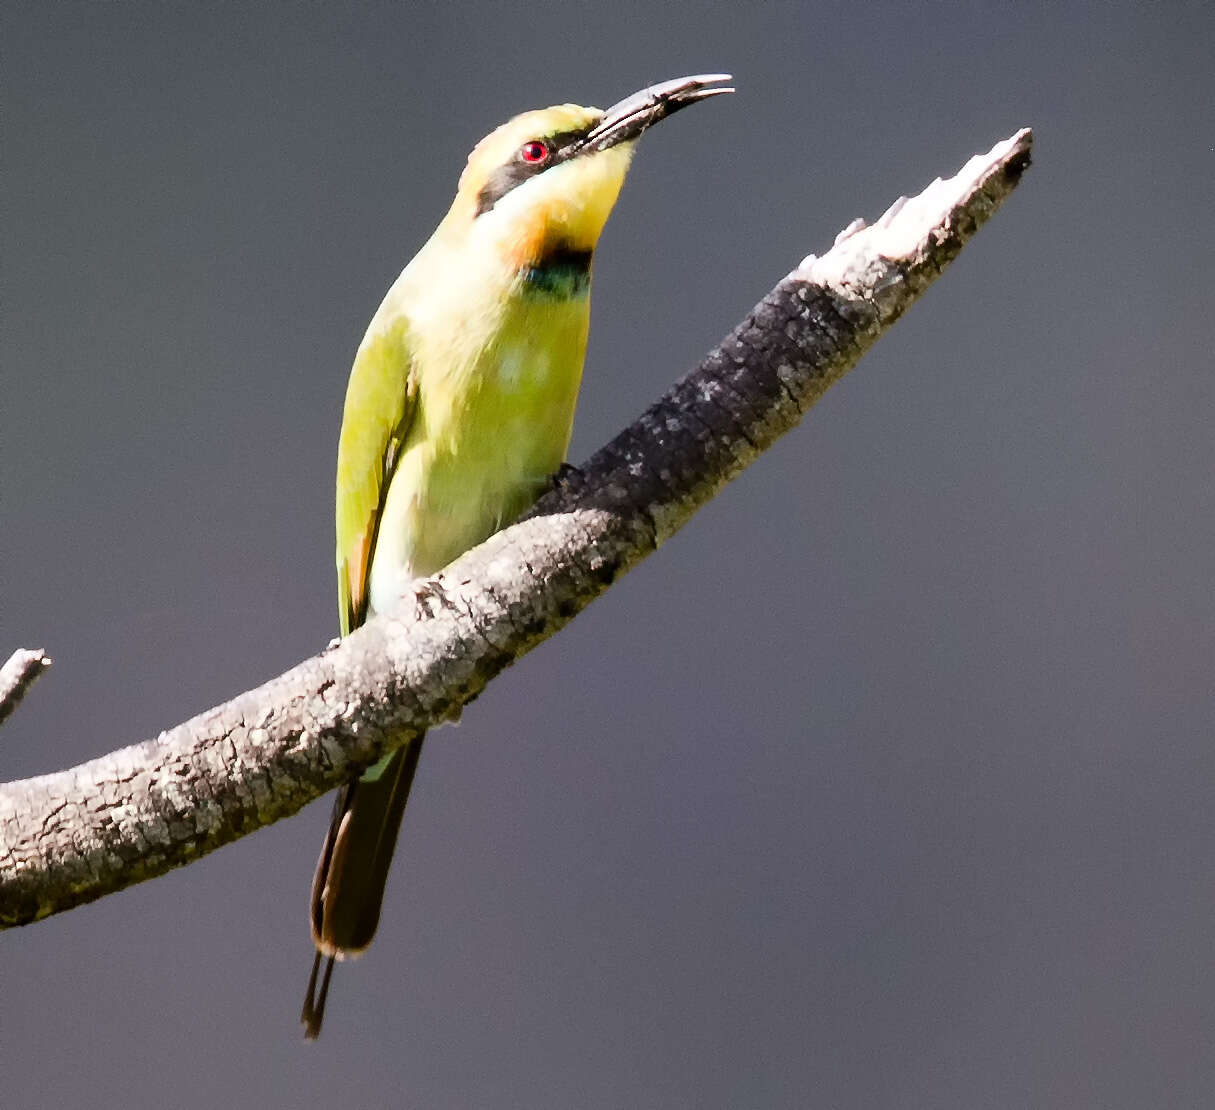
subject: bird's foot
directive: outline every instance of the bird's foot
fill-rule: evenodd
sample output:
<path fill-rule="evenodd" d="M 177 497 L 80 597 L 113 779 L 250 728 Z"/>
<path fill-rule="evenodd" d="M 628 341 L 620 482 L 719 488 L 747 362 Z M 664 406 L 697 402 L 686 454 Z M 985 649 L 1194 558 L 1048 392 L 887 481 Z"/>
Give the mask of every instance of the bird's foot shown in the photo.
<path fill-rule="evenodd" d="M 559 492 L 574 491 L 581 487 L 585 477 L 584 473 L 576 466 L 563 462 L 559 467 L 547 480 L 547 492 Z"/>

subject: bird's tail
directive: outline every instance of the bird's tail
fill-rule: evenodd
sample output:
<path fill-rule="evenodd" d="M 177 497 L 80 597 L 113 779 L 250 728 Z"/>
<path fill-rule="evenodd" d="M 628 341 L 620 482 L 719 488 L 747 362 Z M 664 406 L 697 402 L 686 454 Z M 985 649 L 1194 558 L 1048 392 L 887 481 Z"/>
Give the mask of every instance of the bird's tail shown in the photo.
<path fill-rule="evenodd" d="M 312 889 L 311 910 L 312 937 L 317 950 L 301 1017 L 307 1040 L 319 1036 L 334 960 L 361 953 L 369 945 L 375 933 L 397 836 L 424 739 L 420 736 L 395 752 L 338 792 L 331 824 L 319 859 Z M 321 961 L 327 960 L 322 976 Z"/>

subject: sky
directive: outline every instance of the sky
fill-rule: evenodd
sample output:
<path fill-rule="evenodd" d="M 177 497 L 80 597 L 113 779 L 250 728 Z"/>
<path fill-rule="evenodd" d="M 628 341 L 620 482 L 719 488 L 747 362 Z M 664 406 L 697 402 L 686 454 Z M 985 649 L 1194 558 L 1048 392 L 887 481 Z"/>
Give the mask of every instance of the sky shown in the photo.
<path fill-rule="evenodd" d="M 1012 198 L 926 296 L 794 431 L 568 628 L 498 678 L 455 727 L 433 733 L 417 776 L 376 945 L 336 975 L 323 1039 L 305 1045 L 296 1022 L 310 962 L 306 898 L 330 800 L 159 879 L 0 938 L 0 1064 L 6 1107 L 622 1107 L 1202 1107 L 1215 1089 L 1215 482 L 1215 215 L 1215 7 L 1195 4 L 558 4 L 5 4 L 0 15 L 0 368 L 0 651 L 44 646 L 56 663 L 2 731 L 0 778 L 51 772 L 148 736 L 287 669 L 335 634 L 331 472 L 350 358 L 381 295 L 444 213 L 469 148 L 514 112 L 567 100 L 604 106 L 648 83 L 695 72 L 733 72 L 738 89 L 647 134 L 596 257 L 592 334 L 571 460 L 585 459 L 697 360 L 805 255 L 1025 125 L 1036 129 L 1035 163 Z"/>

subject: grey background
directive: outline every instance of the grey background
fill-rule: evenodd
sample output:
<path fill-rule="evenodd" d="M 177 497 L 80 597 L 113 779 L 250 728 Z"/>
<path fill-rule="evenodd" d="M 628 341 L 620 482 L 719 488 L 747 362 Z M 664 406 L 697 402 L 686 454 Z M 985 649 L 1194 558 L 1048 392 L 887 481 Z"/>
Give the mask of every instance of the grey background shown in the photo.
<path fill-rule="evenodd" d="M 603 105 L 651 81 L 717 68 L 735 73 L 740 94 L 681 116 L 647 137 L 598 256 L 593 333 L 572 458 L 583 458 L 648 403 L 807 252 L 1026 123 L 1037 127 L 1036 165 L 1008 206 L 906 320 L 790 436 L 599 604 L 504 677 L 425 753 L 377 945 L 337 978 L 323 1040 L 306 1047 L 295 1024 L 310 956 L 304 904 L 329 800 L 172 875 L 0 939 L 0 1101 L 7 1107 L 1114 1107 L 1207 1107 L 1215 1084 L 1215 816 L 1212 385 L 1215 116 L 1211 5 L 550 5 L 3 5 L 3 458 L 1 648 L 45 645 L 57 665 L 2 733 L 0 772 L 6 779 L 59 768 L 151 734 L 284 669 L 333 635 L 331 466 L 349 357 L 382 293 L 443 213 L 472 142 L 515 111 L 569 99 Z"/>

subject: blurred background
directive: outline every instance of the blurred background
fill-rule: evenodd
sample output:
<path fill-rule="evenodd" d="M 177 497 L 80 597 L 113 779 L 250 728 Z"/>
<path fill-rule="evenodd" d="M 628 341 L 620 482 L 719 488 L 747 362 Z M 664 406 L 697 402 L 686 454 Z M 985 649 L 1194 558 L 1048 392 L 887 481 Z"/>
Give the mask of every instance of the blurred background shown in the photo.
<path fill-rule="evenodd" d="M 861 366 L 674 540 L 430 740 L 416 785 L 376 946 L 336 977 L 323 1039 L 305 1046 L 296 1020 L 311 959 L 305 903 L 330 799 L 172 875 L 0 938 L 0 1069 L 6 1107 L 822 1107 L 1207 1106 L 1215 1083 L 1215 483 L 1212 256 L 1215 245 L 1215 8 L 1208 4 L 606 4 L 5 4 L 3 12 L 3 365 L 0 652 L 42 645 L 56 663 L 0 737 L 0 776 L 53 771 L 144 737 L 274 675 L 324 645 L 336 630 L 331 529 L 334 448 L 350 357 L 382 294 L 446 210 L 469 148 L 516 111 L 568 100 L 605 105 L 645 84 L 691 72 L 730 70 L 740 90 L 648 135 L 597 257 L 594 323 L 572 459 L 581 461 L 657 396 L 808 252 L 1028 123 L 1036 129 L 1035 165 L 1002 212 Z"/>

